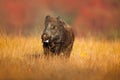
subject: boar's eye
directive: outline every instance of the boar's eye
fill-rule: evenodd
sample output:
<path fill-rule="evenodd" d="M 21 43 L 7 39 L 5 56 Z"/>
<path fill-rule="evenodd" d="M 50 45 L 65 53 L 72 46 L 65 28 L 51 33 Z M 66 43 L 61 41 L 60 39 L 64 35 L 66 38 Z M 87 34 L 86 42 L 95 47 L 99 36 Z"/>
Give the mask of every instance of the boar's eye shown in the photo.
<path fill-rule="evenodd" d="M 57 27 L 54 25 L 50 27 L 52 28 L 50 29 L 55 29 Z"/>

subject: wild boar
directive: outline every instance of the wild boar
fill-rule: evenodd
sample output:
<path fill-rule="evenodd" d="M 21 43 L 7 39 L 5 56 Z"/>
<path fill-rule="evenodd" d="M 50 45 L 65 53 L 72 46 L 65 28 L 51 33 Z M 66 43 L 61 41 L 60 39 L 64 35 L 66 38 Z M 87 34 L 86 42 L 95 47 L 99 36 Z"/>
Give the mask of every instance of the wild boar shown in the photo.
<path fill-rule="evenodd" d="M 72 49 L 74 41 L 74 34 L 71 27 L 64 21 L 58 16 L 59 17 L 52 17 L 48 15 L 47 15 L 45 19 L 45 26 L 42 34 L 41 37 L 43 45 L 44 53 L 46 55 L 63 55 L 67 57 L 71 57 L 70 56 Z"/>

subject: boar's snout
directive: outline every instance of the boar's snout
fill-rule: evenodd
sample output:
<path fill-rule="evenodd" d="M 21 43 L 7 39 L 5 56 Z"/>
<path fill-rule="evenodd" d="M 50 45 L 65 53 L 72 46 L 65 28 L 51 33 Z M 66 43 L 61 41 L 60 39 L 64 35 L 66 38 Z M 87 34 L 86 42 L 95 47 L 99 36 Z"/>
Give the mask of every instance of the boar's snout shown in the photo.
<path fill-rule="evenodd" d="M 50 39 L 50 37 L 47 33 L 43 33 L 42 36 L 42 42 L 47 43 L 49 43 Z"/>

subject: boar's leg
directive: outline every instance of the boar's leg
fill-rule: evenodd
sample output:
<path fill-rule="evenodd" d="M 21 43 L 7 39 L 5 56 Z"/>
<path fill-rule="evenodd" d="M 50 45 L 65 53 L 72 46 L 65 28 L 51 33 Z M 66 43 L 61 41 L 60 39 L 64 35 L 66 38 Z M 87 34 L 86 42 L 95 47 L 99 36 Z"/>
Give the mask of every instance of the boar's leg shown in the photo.
<path fill-rule="evenodd" d="M 50 48 L 44 47 L 44 55 L 49 55 L 49 49 Z"/>
<path fill-rule="evenodd" d="M 58 55 L 59 55 L 61 51 L 61 46 L 63 45 L 59 44 L 55 44 L 57 45 L 55 46 L 53 54 Z"/>
<path fill-rule="evenodd" d="M 65 48 L 64 46 L 63 53 L 66 58 L 69 58 L 70 57 L 73 45 L 73 43 L 69 44 L 69 46 Z"/>

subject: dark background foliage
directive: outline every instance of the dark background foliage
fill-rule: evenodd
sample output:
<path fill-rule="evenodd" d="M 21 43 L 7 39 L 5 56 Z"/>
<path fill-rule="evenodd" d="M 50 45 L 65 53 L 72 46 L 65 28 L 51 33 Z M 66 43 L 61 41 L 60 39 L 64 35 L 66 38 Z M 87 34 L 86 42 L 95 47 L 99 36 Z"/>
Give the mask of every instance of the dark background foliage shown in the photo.
<path fill-rule="evenodd" d="M 44 20 L 45 16 L 49 14 L 53 16 L 61 16 L 67 23 L 71 25 L 76 35 L 76 36 L 81 37 L 89 36 L 92 35 L 102 37 L 100 36 L 110 38 L 108 39 L 115 38 L 120 38 L 120 0 L 0 0 L 0 31 L 1 33 L 5 33 L 9 35 L 16 35 L 20 34 L 25 36 L 32 35 L 40 35 L 42 30 L 43 30 L 44 24 Z"/>

